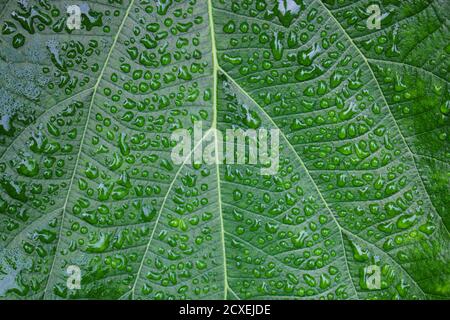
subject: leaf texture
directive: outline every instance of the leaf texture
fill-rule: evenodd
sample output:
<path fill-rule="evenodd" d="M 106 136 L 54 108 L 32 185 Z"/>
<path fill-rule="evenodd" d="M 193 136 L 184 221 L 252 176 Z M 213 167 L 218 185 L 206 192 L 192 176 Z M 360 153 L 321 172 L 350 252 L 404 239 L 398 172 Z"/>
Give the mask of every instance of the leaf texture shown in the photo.
<path fill-rule="evenodd" d="M 70 30 L 66 25 L 66 3 L 59 1 L 0 1 L 0 181 L 0 299 L 446 299 L 450 298 L 449 129 L 449 64 L 448 1 L 380 1 L 381 29 L 367 29 L 367 8 L 373 1 L 249 0 L 116 0 L 88 1 L 81 5 L 82 29 Z M 205 129 L 279 129 L 279 169 L 275 175 L 260 175 L 261 164 L 192 164 L 189 158 L 179 166 L 171 161 L 173 131 L 184 128 L 192 131 L 200 120 Z M 68 266 L 79 266 L 82 275 L 80 289 L 68 289 Z M 367 287 L 368 266 L 378 266 L 382 278 L 379 289 Z M 192 154 L 215 139 L 213 135 L 195 138 Z M 214 156 L 219 157 L 217 141 Z"/>

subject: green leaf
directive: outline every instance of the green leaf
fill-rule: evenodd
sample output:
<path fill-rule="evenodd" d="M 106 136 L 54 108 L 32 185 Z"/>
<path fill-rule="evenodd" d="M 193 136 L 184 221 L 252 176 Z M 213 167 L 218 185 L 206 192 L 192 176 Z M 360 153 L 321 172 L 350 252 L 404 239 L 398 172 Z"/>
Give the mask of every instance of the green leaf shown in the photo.
<path fill-rule="evenodd" d="M 81 8 L 81 30 L 67 27 L 67 8 L 63 2 L 0 0 L 0 299 L 425 299 L 450 297 L 449 130 L 449 1 L 380 1 L 381 29 L 368 29 L 371 1 L 245 0 L 131 0 L 87 1 Z M 192 130 L 201 121 L 205 129 L 279 129 L 279 169 L 274 175 L 260 173 L 265 164 L 192 164 L 189 157 L 181 164 L 173 163 L 171 153 L 176 144 L 170 135 L 178 129 Z M 219 159 L 218 142 L 209 136 L 194 139 L 195 151 L 210 145 Z M 78 289 L 71 286 L 78 267 L 82 281 Z"/>

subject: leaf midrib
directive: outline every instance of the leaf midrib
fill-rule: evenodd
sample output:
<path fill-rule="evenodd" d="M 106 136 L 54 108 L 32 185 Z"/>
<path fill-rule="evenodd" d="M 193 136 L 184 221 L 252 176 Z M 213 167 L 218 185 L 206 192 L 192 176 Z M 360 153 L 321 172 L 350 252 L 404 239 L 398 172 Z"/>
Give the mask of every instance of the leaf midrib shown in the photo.
<path fill-rule="evenodd" d="M 216 172 L 219 213 L 219 217 L 221 234 L 221 238 L 223 261 L 224 285 L 224 298 L 226 301 L 228 290 L 230 290 L 236 297 L 240 297 L 229 287 L 227 272 L 227 259 L 225 241 L 225 234 L 221 195 L 221 183 L 219 166 L 218 141 L 217 137 L 215 136 L 215 142 Z M 213 62 L 213 110 L 213 119 L 212 128 L 218 130 L 217 126 L 218 110 L 217 100 L 218 80 L 218 71 L 220 67 L 218 62 L 217 53 L 214 24 L 212 0 L 208 0 L 208 7 L 209 25 L 211 37 L 212 54 Z"/>

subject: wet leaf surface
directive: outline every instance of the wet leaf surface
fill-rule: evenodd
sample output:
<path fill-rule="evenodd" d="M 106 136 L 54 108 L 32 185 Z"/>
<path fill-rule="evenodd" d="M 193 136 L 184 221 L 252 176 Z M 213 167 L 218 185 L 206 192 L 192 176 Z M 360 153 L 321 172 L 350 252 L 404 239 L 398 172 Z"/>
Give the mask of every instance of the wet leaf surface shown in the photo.
<path fill-rule="evenodd" d="M 0 0 L 0 259 L 0 298 L 5 299 L 414 299 L 450 298 L 449 185 L 449 11 L 448 0 L 380 1 L 381 29 L 367 29 L 369 1 L 328 0 L 320 1 L 298 0 L 118 0 L 86 1 L 81 7 L 81 30 L 67 28 L 67 3 L 56 1 L 28 1 Z M 208 129 L 280 129 L 279 170 L 275 175 L 260 175 L 261 165 L 239 164 L 213 165 L 173 164 L 171 133 L 178 129 L 192 129 L 198 120 Z M 73 290 L 66 287 L 70 265 L 81 268 L 81 289 Z M 370 286 L 374 270 L 379 271 L 381 281 L 376 289 Z"/>

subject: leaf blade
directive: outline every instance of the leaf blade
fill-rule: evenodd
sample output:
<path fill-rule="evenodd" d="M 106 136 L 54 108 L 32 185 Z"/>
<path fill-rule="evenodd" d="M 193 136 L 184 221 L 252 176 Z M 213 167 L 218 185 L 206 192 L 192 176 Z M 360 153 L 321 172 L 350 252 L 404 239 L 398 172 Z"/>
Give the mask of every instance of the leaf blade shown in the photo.
<path fill-rule="evenodd" d="M 435 5 L 448 6 L 441 0 L 385 5 L 381 31 L 365 28 L 367 1 L 347 2 L 295 0 L 251 3 L 212 1 L 115 1 L 107 5 L 90 3 L 83 8 L 82 31 L 65 30 L 64 5 L 3 3 L 1 13 L 2 28 L 0 71 L 7 75 L 0 82 L 0 171 L 0 298 L 90 299 L 407 299 L 448 298 L 449 292 L 448 173 L 447 135 L 448 127 L 448 49 L 446 45 L 447 12 L 436 10 Z M 176 165 L 170 160 L 171 132 L 182 127 L 191 130 L 199 120 L 212 129 L 280 129 L 280 169 L 273 175 L 261 175 L 261 164 L 218 164 L 218 142 L 206 137 L 197 138 L 194 149 L 214 143 L 216 164 Z M 82 267 L 81 290 L 70 290 L 67 286 L 69 265 Z M 381 287 L 373 290 L 368 283 L 374 266 L 380 270 Z M 435 43 L 439 46 L 438 54 L 429 50 Z"/>

